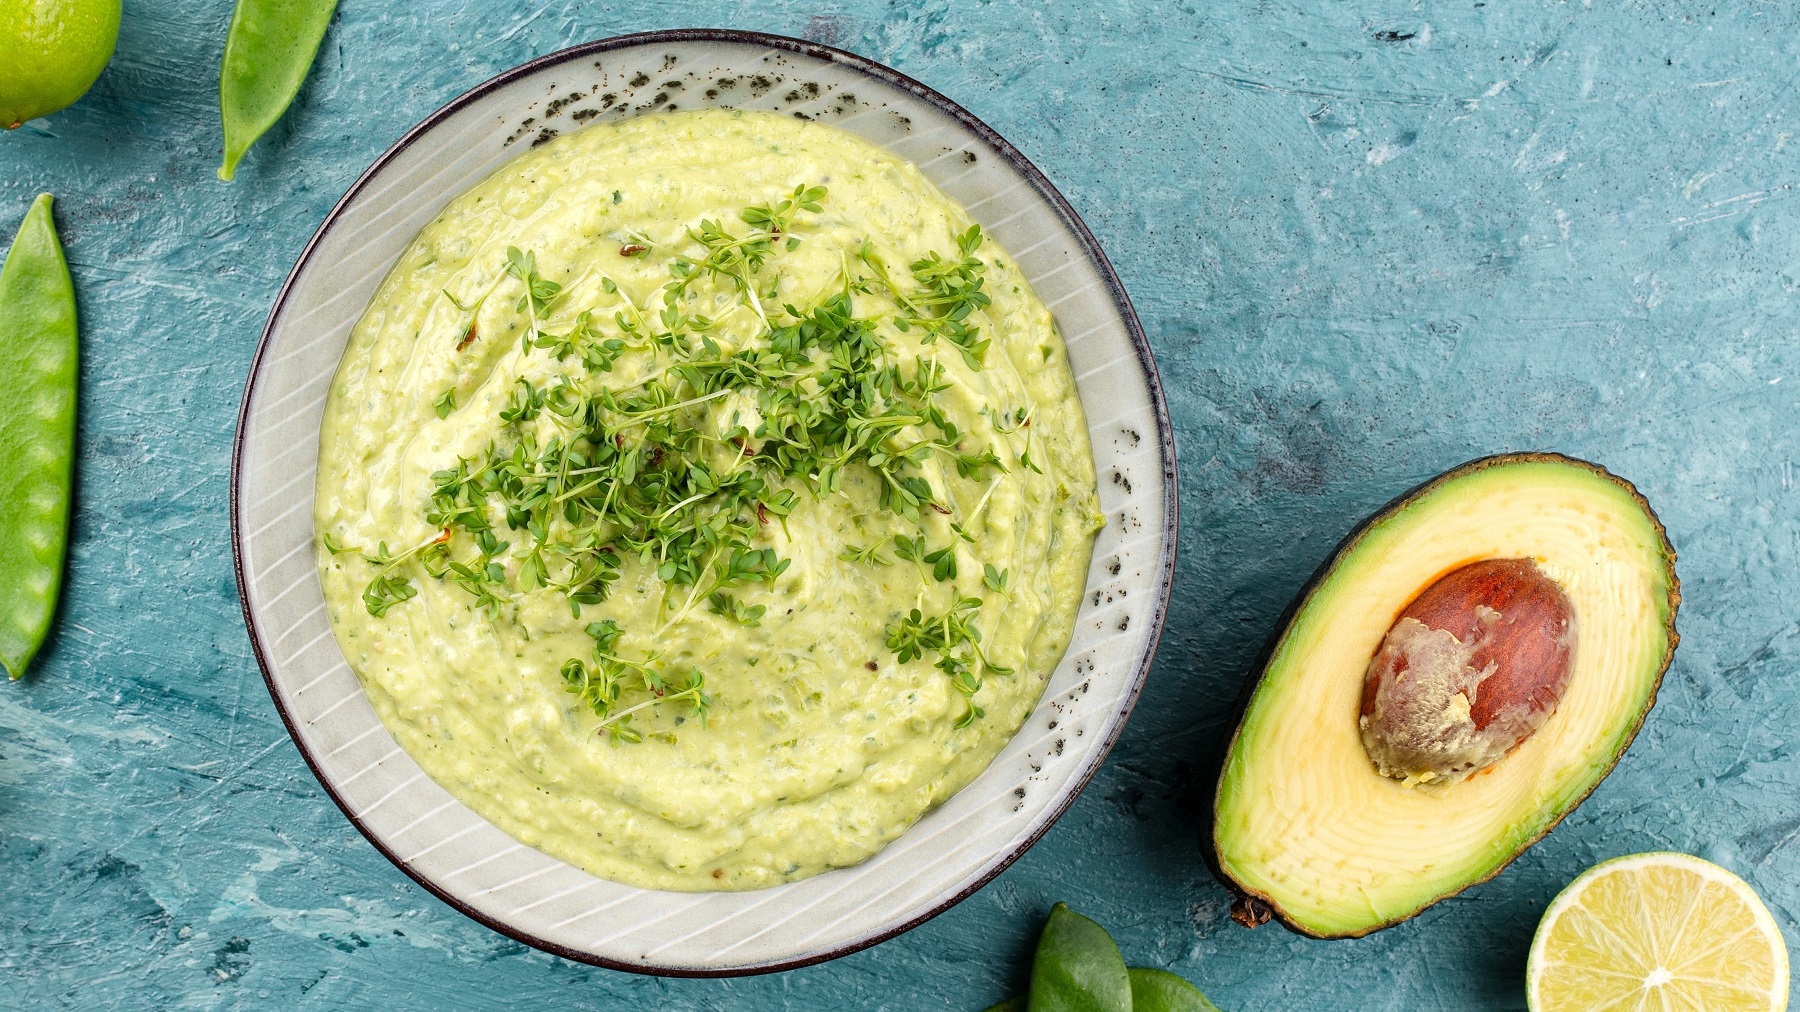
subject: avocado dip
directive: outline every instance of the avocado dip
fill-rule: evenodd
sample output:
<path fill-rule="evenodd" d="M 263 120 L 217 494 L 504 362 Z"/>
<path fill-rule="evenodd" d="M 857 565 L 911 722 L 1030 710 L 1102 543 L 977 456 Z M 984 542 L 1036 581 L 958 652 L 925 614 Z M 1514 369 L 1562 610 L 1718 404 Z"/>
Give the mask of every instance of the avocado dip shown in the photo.
<path fill-rule="evenodd" d="M 641 116 L 568 135 L 522 156 L 449 204 L 402 255 L 353 331 L 325 408 L 317 485 L 318 567 L 335 636 L 393 738 L 446 790 L 519 841 L 606 878 L 635 886 L 688 891 L 762 888 L 863 861 L 981 773 L 1019 728 L 1068 645 L 1100 517 L 1084 417 L 1058 329 L 1014 262 L 914 166 L 837 128 L 769 113 L 711 110 Z"/>

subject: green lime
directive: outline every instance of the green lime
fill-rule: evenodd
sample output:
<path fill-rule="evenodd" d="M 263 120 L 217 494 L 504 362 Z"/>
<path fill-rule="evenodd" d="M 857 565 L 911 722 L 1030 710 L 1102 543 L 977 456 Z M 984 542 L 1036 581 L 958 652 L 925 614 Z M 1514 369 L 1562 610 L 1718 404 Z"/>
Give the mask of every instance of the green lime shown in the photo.
<path fill-rule="evenodd" d="M 0 118 L 0 125 L 12 130 L 27 120 L 53 113 L 73 103 L 88 90 L 110 59 L 117 41 L 121 12 L 121 0 L 0 0 L 0 69 Z"/>

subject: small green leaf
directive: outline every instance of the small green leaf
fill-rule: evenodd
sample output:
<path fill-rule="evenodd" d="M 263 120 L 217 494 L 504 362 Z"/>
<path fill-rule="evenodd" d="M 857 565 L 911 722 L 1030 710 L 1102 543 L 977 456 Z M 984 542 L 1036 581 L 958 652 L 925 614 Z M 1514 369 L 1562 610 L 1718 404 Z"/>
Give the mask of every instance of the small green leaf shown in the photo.
<path fill-rule="evenodd" d="M 933 575 L 938 582 L 944 582 L 957 576 L 957 567 L 954 549 L 953 545 L 922 555 L 922 561 L 932 567 Z"/>
<path fill-rule="evenodd" d="M 1028 1012 L 1133 1012 L 1133 996 L 1127 969 L 1115 943 L 1099 924 L 1075 912 L 1062 903 L 1055 904 L 1039 940 L 1033 965 Z"/>
<path fill-rule="evenodd" d="M 1194 985 L 1178 975 L 1158 969 L 1135 967 L 1129 969 L 1128 974 L 1131 988 L 1132 1012 L 1221 1012 Z"/>
<path fill-rule="evenodd" d="M 984 572 L 983 583 L 989 589 L 999 593 L 1005 593 L 1009 574 L 1008 570 L 999 570 L 991 564 L 984 564 Z"/>

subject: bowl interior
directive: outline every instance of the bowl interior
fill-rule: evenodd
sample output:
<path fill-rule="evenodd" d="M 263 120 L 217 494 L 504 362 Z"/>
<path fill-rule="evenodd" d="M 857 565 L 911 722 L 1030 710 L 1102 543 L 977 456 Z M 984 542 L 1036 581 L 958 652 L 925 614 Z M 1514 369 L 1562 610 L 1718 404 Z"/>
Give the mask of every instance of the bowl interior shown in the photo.
<path fill-rule="evenodd" d="M 1162 621 L 1174 555 L 1173 445 L 1147 348 L 1116 279 L 1072 211 L 1010 145 L 935 93 L 861 58 L 794 41 L 732 32 L 662 32 L 576 47 L 510 72 L 454 101 L 399 142 L 352 187 L 302 255 L 274 307 L 246 391 L 234 468 L 233 537 L 246 618 L 272 694 L 304 756 L 345 813 L 382 852 L 432 892 L 493 928 L 560 955 L 618 968 L 683 975 L 748 973 L 800 965 L 856 950 L 919 923 L 975 890 L 1030 846 L 1068 806 L 1116 738 L 1142 684 Z M 667 106 L 778 109 L 843 127 L 916 163 L 1010 252 L 1060 322 L 1088 416 L 1107 527 L 1100 533 L 1073 642 L 1030 719 L 985 774 L 863 865 L 758 892 L 686 894 L 641 890 L 600 879 L 515 841 L 450 796 L 401 751 L 376 716 L 330 631 L 311 546 L 318 435 L 327 389 L 352 327 L 395 259 L 445 203 L 529 147 L 589 123 Z"/>

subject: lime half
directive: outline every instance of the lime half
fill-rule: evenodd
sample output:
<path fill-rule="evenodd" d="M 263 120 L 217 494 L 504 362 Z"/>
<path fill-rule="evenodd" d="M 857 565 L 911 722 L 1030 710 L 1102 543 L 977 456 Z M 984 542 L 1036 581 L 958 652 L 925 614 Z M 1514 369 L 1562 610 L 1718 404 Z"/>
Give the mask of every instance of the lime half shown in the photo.
<path fill-rule="evenodd" d="M 121 0 L 0 0 L 0 127 L 13 130 L 27 120 L 53 113 L 75 102 L 88 90 L 111 58 L 117 39 L 121 13 Z"/>
<path fill-rule="evenodd" d="M 1527 966 L 1529 1007 L 1536 1012 L 1779 1012 L 1788 1008 L 1789 957 L 1781 931 L 1764 904 L 1743 880 L 1710 862 L 1683 854 L 1663 852 L 1626 856 L 1599 864 L 1578 877 L 1554 899 L 1536 931 Z"/>

